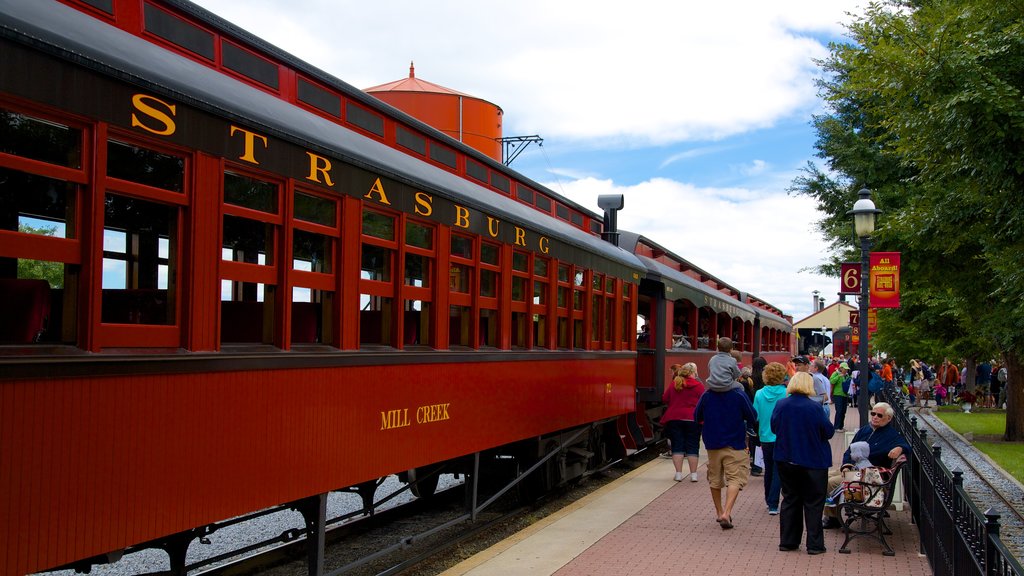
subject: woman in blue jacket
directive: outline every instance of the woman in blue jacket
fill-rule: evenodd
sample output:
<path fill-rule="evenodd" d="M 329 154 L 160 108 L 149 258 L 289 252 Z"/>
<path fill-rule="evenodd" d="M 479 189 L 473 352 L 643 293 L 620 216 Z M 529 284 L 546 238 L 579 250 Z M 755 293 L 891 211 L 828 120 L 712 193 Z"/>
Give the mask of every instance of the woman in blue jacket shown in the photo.
<path fill-rule="evenodd" d="M 825 552 L 824 535 L 821 521 L 827 489 L 828 471 L 832 463 L 830 440 L 834 434 L 834 427 L 817 402 L 811 398 L 814 394 L 814 382 L 809 373 L 796 373 L 787 386 L 788 397 L 778 401 L 771 417 L 771 427 L 776 436 L 774 451 L 775 462 L 781 482 L 782 502 L 780 516 L 780 551 L 797 550 L 806 524 L 806 552 L 813 555 Z"/>

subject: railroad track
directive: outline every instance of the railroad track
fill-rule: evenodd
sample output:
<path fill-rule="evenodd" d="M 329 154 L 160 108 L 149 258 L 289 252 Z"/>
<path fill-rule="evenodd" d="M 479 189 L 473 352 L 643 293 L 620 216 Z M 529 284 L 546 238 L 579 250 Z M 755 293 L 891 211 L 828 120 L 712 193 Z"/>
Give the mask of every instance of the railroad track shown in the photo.
<path fill-rule="evenodd" d="M 423 499 L 329 528 L 326 535 L 325 574 L 329 576 L 396 576 L 401 574 L 434 573 L 430 566 L 444 562 L 444 558 L 470 554 L 476 549 L 490 545 L 486 538 L 502 539 L 508 531 L 518 531 L 536 519 L 562 507 L 620 475 L 612 468 L 632 468 L 656 456 L 657 450 L 646 450 L 626 463 L 616 461 L 590 473 L 568 487 L 556 490 L 533 502 L 519 504 L 511 493 L 489 508 L 479 512 L 472 523 L 466 509 L 463 486 L 457 486 Z M 307 572 L 305 536 L 292 541 L 196 572 L 192 576 L 305 576 Z"/>
<path fill-rule="evenodd" d="M 950 428 L 927 409 L 915 409 L 918 427 L 926 430 L 929 445 L 938 445 L 941 450 L 941 460 L 950 471 L 959 469 L 963 474 L 963 487 L 977 506 L 983 511 L 991 509 L 1000 515 L 1000 537 L 1017 558 L 1024 558 L 1024 490 L 1019 482 L 1009 477 L 1000 469 L 994 466 L 969 442 Z"/>

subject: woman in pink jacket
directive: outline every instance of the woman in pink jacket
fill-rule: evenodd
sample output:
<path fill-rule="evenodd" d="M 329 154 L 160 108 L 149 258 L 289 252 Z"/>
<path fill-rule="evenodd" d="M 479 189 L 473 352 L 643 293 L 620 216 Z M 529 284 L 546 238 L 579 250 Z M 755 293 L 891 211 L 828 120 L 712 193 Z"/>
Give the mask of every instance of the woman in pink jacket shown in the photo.
<path fill-rule="evenodd" d="M 672 385 L 668 386 L 663 395 L 663 401 L 667 404 L 667 408 L 661 419 L 665 427 L 665 434 L 670 439 L 676 481 L 683 481 L 682 463 L 685 456 L 688 463 L 691 482 L 697 482 L 697 471 L 701 430 L 694 418 L 695 408 L 706 387 L 697 378 L 697 366 L 692 362 L 684 365 L 676 370 Z"/>

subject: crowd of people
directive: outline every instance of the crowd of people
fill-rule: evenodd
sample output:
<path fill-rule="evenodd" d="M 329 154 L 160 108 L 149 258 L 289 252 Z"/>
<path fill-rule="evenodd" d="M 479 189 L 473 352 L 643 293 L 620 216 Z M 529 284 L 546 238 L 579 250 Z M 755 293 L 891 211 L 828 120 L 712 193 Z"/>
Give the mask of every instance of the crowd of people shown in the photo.
<path fill-rule="evenodd" d="M 841 481 L 843 469 L 856 465 L 848 448 L 839 466 L 833 466 L 830 441 L 837 430 L 844 431 L 847 407 L 857 403 L 857 373 L 855 359 L 794 357 L 785 365 L 755 357 L 751 367 L 743 367 L 730 338 L 719 338 L 716 353 L 708 362 L 706 378 L 702 381 L 696 364 L 672 365 L 673 380 L 662 396 L 668 408 L 660 420 L 669 440 L 676 481 L 684 480 L 683 462 L 687 462 L 690 482 L 698 482 L 697 466 L 701 439 L 707 452 L 707 479 L 717 522 L 723 531 L 734 528 L 733 509 L 741 491 L 747 486 L 751 476 L 764 476 L 763 498 L 768 515 L 779 515 L 780 527 L 779 551 L 797 551 L 806 532 L 804 544 L 807 554 L 825 553 L 824 529 L 837 527 L 838 519 L 826 510 L 826 497 Z M 879 399 L 871 400 L 869 423 L 856 431 L 853 441 L 873 465 L 888 468 L 899 458 L 909 454 L 911 448 L 892 424 L 893 408 Z M 904 374 L 893 361 L 872 365 L 868 388 L 872 397 L 886 385 L 903 382 Z M 942 376 L 931 376 L 933 382 L 956 370 L 947 366 Z"/>

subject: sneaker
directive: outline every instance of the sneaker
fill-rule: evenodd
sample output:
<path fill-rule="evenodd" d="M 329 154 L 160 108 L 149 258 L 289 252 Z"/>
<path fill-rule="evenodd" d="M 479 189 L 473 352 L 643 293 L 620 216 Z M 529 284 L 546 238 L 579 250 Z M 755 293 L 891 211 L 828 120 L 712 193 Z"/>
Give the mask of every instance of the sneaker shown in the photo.
<path fill-rule="evenodd" d="M 775 508 L 769 507 L 768 512 L 768 514 L 774 516 L 779 514 L 779 511 L 777 507 Z"/>
<path fill-rule="evenodd" d="M 676 474 L 675 472 L 674 480 L 677 482 L 681 482 L 683 479 L 683 473 L 679 472 L 677 472 Z"/>
<path fill-rule="evenodd" d="M 692 482 L 696 482 L 698 481 L 698 477 L 697 473 L 691 473 L 690 476 L 690 481 Z"/>
<path fill-rule="evenodd" d="M 670 451 L 667 451 L 662 453 L 658 456 L 661 458 L 671 459 L 672 455 Z"/>

